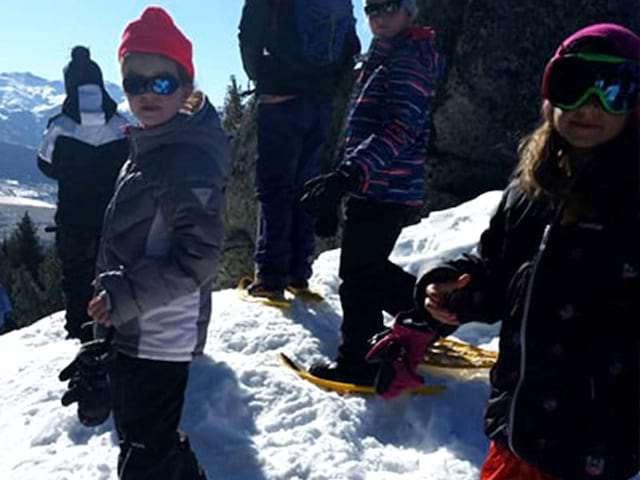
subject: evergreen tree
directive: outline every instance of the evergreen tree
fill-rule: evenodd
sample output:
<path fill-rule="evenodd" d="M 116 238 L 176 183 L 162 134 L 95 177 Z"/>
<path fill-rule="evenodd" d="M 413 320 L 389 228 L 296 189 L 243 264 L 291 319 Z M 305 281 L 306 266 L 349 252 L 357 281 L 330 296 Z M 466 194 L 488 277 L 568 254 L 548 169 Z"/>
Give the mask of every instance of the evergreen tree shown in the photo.
<path fill-rule="evenodd" d="M 243 105 L 242 94 L 236 78 L 233 74 L 230 78 L 231 83 L 227 88 L 227 90 L 224 101 L 222 126 L 228 134 L 235 137 L 240 127 L 244 113 L 245 106 Z"/>
<path fill-rule="evenodd" d="M 45 250 L 45 256 L 39 271 L 39 276 L 42 286 L 42 293 L 43 309 L 46 315 L 64 309 L 64 303 L 61 285 L 61 279 L 62 275 L 61 264 L 55 252 L 55 248 L 52 246 Z"/>
<path fill-rule="evenodd" d="M 54 246 L 43 247 L 40 243 L 35 226 L 26 213 L 8 239 L 6 238 L 0 242 L 0 281 L 5 287 L 12 303 L 13 311 L 7 315 L 5 327 L 0 333 L 5 333 L 14 329 L 25 327 L 54 312 L 64 309 L 61 285 L 61 266 L 57 257 Z"/>
<path fill-rule="evenodd" d="M 11 286 L 11 298 L 13 302 L 13 311 L 11 315 L 17 328 L 21 328 L 30 325 L 40 318 L 46 315 L 42 306 L 42 292 L 34 280 L 30 272 L 25 267 L 20 267 L 15 273 L 13 284 Z"/>
<path fill-rule="evenodd" d="M 8 242 L 6 238 L 0 243 L 0 283 L 6 286 L 11 284 L 12 276 L 12 267 L 10 259 L 8 253 Z"/>
<path fill-rule="evenodd" d="M 36 228 L 27 212 L 25 213 L 7 242 L 7 252 L 12 268 L 16 269 L 21 267 L 25 268 L 35 282 L 39 283 L 38 270 L 44 258 L 43 249 L 39 241 Z"/>

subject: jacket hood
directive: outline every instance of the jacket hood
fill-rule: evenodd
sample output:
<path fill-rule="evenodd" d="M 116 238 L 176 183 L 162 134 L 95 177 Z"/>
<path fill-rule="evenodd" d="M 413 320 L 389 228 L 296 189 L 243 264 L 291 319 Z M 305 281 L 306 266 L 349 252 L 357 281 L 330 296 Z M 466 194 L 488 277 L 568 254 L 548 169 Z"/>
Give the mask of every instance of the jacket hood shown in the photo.
<path fill-rule="evenodd" d="M 182 111 L 167 123 L 152 128 L 131 127 L 129 131 L 134 157 L 147 154 L 159 148 L 168 146 L 189 144 L 194 146 L 206 154 L 218 163 L 226 177 L 230 167 L 230 153 L 226 134 L 222 128 L 218 114 L 205 95 L 201 92 L 197 92 L 199 103 L 194 112 Z"/>

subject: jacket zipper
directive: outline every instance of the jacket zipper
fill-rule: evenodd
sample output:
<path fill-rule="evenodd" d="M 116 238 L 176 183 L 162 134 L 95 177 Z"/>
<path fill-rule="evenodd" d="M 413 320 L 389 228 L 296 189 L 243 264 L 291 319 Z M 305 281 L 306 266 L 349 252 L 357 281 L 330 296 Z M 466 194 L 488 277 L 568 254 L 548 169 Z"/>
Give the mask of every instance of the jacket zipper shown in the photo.
<path fill-rule="evenodd" d="M 526 368 L 526 342 L 527 336 L 526 332 L 528 323 L 535 280 L 542 257 L 546 249 L 550 235 L 553 230 L 559 222 L 564 208 L 564 201 L 558 208 L 553 217 L 553 221 L 546 226 L 534 261 L 532 270 L 527 287 L 525 302 L 525 308 L 520 331 L 520 361 L 519 378 L 510 405 L 507 438 L 509 448 L 514 455 L 520 459 L 522 459 L 515 449 L 513 432 L 514 431 L 516 404 L 521 390 L 524 383 Z"/>

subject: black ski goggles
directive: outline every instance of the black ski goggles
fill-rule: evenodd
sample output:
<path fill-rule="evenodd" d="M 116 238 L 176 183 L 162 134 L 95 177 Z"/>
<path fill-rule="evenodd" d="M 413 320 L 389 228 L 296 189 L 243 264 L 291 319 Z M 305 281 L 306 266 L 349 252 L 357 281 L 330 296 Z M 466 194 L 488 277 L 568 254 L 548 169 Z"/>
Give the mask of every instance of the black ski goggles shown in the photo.
<path fill-rule="evenodd" d="M 543 80 L 543 96 L 549 100 L 552 105 L 566 111 L 576 110 L 584 105 L 593 95 L 597 97 L 604 110 L 610 114 L 619 115 L 627 113 L 638 106 L 640 87 L 640 64 L 620 57 L 599 54 L 577 53 L 558 57 L 552 61 L 546 70 Z"/>
<path fill-rule="evenodd" d="M 390 0 L 380 3 L 372 3 L 365 5 L 364 10 L 365 14 L 369 17 L 375 17 L 381 15 L 392 15 L 396 13 L 401 9 L 404 0 Z"/>
<path fill-rule="evenodd" d="M 173 94 L 181 85 L 180 80 L 175 76 L 169 73 L 165 73 L 151 77 L 147 77 L 139 75 L 134 75 L 126 76 L 123 80 L 123 88 L 126 93 L 134 96 L 144 94 L 150 92 L 160 96 L 168 96 Z"/>

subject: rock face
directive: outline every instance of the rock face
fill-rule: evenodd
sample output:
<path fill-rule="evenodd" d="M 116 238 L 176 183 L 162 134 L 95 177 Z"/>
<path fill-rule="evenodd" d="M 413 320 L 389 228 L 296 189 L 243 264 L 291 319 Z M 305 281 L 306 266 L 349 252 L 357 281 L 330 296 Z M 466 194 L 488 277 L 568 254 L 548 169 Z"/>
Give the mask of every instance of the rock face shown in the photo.
<path fill-rule="evenodd" d="M 614 22 L 624 25 L 636 32 L 640 32 L 640 0 L 417 0 L 420 7 L 419 23 L 434 26 L 438 33 L 438 48 L 446 57 L 448 67 L 435 103 L 433 142 L 426 170 L 427 192 L 425 212 L 452 206 L 490 189 L 503 189 L 516 162 L 515 154 L 519 139 L 534 128 L 538 120 L 540 103 L 539 85 L 543 67 L 559 43 L 572 32 L 591 23 Z M 229 286 L 242 275 L 251 274 L 256 205 L 253 191 L 256 141 L 255 109 L 250 107 L 234 140 L 234 168 L 228 191 L 227 224 L 227 242 L 218 282 L 219 286 Z M 329 144 L 337 145 L 339 128 L 334 128 L 334 137 Z M 346 95 L 342 91 L 337 104 L 343 108 Z M 335 241 L 319 245 L 320 249 L 335 246 Z M 336 126 L 342 122 L 336 117 Z"/>
<path fill-rule="evenodd" d="M 417 0 L 420 7 L 419 23 L 434 26 L 438 33 L 438 45 L 448 62 L 447 75 L 438 98 L 434 116 L 435 133 L 428 173 L 427 203 L 430 208 L 441 208 L 472 197 L 488 189 L 503 187 L 514 165 L 515 153 L 519 139 L 534 128 L 539 116 L 540 99 L 539 85 L 543 67 L 561 41 L 573 32 L 592 23 L 605 22 L 619 23 L 640 33 L 640 0 L 529 0 L 507 1 L 485 0 Z"/>

